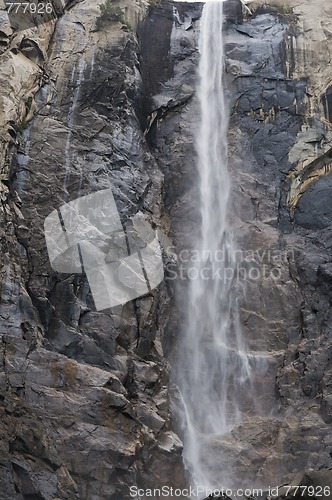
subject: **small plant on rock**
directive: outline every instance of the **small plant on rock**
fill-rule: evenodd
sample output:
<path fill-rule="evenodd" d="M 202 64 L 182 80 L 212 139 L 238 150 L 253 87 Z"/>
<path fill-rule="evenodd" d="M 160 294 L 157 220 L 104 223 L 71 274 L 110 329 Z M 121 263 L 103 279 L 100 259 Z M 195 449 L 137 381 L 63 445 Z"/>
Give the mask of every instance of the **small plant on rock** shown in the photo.
<path fill-rule="evenodd" d="M 148 0 L 149 7 L 152 8 L 157 7 L 160 3 L 161 0 Z"/>
<path fill-rule="evenodd" d="M 32 97 L 30 96 L 26 102 L 25 105 L 25 113 L 23 117 L 18 122 L 14 128 L 15 128 L 17 133 L 22 134 L 27 125 L 28 121 L 28 117 L 32 104 Z"/>
<path fill-rule="evenodd" d="M 27 125 L 26 117 L 23 117 L 16 125 L 14 128 L 15 128 L 17 133 L 22 134 Z"/>
<path fill-rule="evenodd" d="M 286 4 L 283 7 L 284 14 L 288 15 L 293 14 L 293 9 L 290 5 Z"/>
<path fill-rule="evenodd" d="M 120 22 L 128 27 L 124 15 L 124 13 L 120 7 L 112 4 L 112 0 L 106 0 L 105 4 L 99 6 L 101 12 L 100 16 L 96 20 L 96 28 L 98 31 L 102 29 L 102 27 L 112 21 L 116 22 Z"/>

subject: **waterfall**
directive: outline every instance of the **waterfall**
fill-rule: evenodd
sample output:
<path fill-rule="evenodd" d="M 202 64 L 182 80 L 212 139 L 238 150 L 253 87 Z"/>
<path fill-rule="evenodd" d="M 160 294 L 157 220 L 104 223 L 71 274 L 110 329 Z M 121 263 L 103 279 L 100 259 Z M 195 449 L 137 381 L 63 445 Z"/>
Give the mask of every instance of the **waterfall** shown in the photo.
<path fill-rule="evenodd" d="M 223 2 L 208 1 L 204 7 L 202 16 L 199 48 L 200 52 L 198 97 L 200 102 L 201 122 L 197 143 L 201 217 L 200 237 L 194 250 L 199 252 L 200 258 L 188 289 L 188 318 L 186 328 L 182 335 L 178 352 L 177 384 L 180 392 L 178 406 L 179 419 L 184 425 L 184 460 L 196 485 L 203 485 L 209 488 L 219 488 L 227 478 L 215 473 L 207 457 L 214 442 L 227 434 L 242 417 L 250 389 L 251 372 L 249 356 L 242 338 L 239 318 L 238 295 L 236 275 L 236 249 L 231 227 L 228 221 L 231 186 L 227 165 L 227 145 L 228 111 L 225 97 L 224 78 L 223 19 Z M 220 455 L 217 460 L 223 461 Z"/>

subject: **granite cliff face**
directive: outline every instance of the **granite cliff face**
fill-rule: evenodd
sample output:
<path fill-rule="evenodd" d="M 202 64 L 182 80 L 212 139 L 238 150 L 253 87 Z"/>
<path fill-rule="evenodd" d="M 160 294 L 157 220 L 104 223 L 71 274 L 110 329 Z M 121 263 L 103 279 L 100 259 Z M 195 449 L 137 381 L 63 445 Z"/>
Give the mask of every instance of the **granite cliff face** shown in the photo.
<path fill-rule="evenodd" d="M 120 2 L 131 29 L 115 21 L 96 32 L 97 1 L 72 3 L 58 20 L 24 32 L 13 32 L 3 11 L 0 20 L 1 78 L 0 107 L 1 147 L 1 332 L 2 336 L 1 413 L 1 494 L 2 499 L 129 499 L 129 487 L 185 486 L 187 479 L 181 458 L 181 441 L 177 434 L 179 427 L 170 417 L 170 394 L 176 397 L 176 369 L 170 370 L 185 314 L 186 279 L 172 280 L 175 263 L 169 247 L 173 241 L 177 254 L 193 245 L 198 216 L 194 137 L 198 129 L 198 105 L 195 93 L 200 12 L 203 5 L 166 2 L 149 9 L 144 3 Z M 329 478 L 332 465 L 331 410 L 331 203 L 330 199 L 332 134 L 331 117 L 330 39 L 329 8 L 322 0 L 290 2 L 286 9 L 281 2 L 252 2 L 248 13 L 237 0 L 227 0 L 226 65 L 231 117 L 229 136 L 230 167 L 234 186 L 232 217 L 238 232 L 238 246 L 245 256 L 251 253 L 250 267 L 260 269 L 256 278 L 247 280 L 241 303 L 242 326 L 249 343 L 264 361 L 255 381 L 258 411 L 234 429 L 231 435 L 208 449 L 207 460 L 224 481 L 225 458 L 242 486 L 282 484 L 308 469 L 321 470 L 321 478 Z M 43 230 L 44 217 L 64 203 L 111 186 L 123 221 L 140 209 L 164 237 L 165 280 L 156 290 L 120 308 L 96 312 L 85 275 L 60 275 L 50 268 Z"/>
<path fill-rule="evenodd" d="M 54 209 L 69 201 L 112 185 L 123 221 L 138 210 L 148 215 L 151 223 L 167 232 L 167 223 L 162 220 L 162 175 L 148 148 L 135 112 L 135 101 L 141 90 L 137 39 L 131 30 L 115 22 L 97 32 L 94 25 L 99 12 L 96 2 L 73 5 L 55 24 L 44 25 L 38 30 L 15 34 L 6 26 L 8 34 L 2 56 L 3 79 L 2 140 L 2 255 L 3 259 L 1 316 L 2 320 L 2 466 L 0 498 L 121 498 L 129 495 L 129 486 L 139 484 L 152 485 L 172 476 L 175 486 L 184 483 L 180 440 L 169 427 L 168 365 L 163 355 L 163 339 L 169 304 L 169 294 L 165 284 L 150 294 L 115 310 L 96 313 L 85 275 L 60 275 L 51 270 L 46 249 L 43 226 L 45 217 Z M 145 14 L 147 6 L 128 4 L 126 15 L 134 29 Z M 35 53 L 22 50 L 22 42 L 35 47 Z M 43 61 L 36 60 L 35 54 L 44 54 Z"/>

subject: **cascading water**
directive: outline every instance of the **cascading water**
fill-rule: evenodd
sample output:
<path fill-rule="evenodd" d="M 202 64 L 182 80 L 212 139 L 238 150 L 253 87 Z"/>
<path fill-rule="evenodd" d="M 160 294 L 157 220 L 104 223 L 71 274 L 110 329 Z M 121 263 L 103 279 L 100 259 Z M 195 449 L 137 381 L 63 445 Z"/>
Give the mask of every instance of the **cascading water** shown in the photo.
<path fill-rule="evenodd" d="M 198 93 L 201 110 L 201 125 L 197 141 L 198 165 L 200 184 L 201 223 L 200 237 L 195 250 L 199 251 L 200 261 L 196 266 L 195 279 L 191 279 L 188 292 L 189 298 L 188 323 L 180 343 L 177 380 L 180 393 L 180 420 L 186 423 L 183 430 L 184 442 L 184 461 L 190 471 L 195 483 L 210 488 L 218 488 L 226 479 L 212 471 L 207 457 L 214 442 L 230 431 L 243 415 L 245 398 L 249 399 L 251 381 L 250 357 L 247 352 L 241 334 L 235 271 L 236 265 L 235 258 L 236 252 L 231 228 L 228 222 L 228 215 L 230 192 L 230 180 L 227 168 L 227 137 L 228 119 L 223 76 L 224 61 L 223 38 L 223 2 L 208 1 L 204 6 L 201 23 L 200 40 L 199 88 Z"/>

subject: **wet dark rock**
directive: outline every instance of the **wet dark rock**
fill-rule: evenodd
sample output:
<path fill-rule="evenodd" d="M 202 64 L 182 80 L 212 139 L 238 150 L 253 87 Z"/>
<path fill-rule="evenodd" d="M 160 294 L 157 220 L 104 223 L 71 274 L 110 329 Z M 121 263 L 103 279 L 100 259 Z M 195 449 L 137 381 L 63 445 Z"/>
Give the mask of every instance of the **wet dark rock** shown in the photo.
<path fill-rule="evenodd" d="M 332 175 L 330 174 L 323 177 L 311 186 L 308 189 L 301 198 L 295 210 L 295 222 L 299 225 L 305 228 L 314 230 L 321 229 L 331 226 L 332 214 L 332 203 L 330 194 L 332 185 Z"/>
<path fill-rule="evenodd" d="M 243 10 L 242 5 L 240 0 L 229 0 L 225 3 L 224 8 L 224 15 L 227 21 L 229 21 L 233 23 L 241 23 L 243 20 Z"/>

